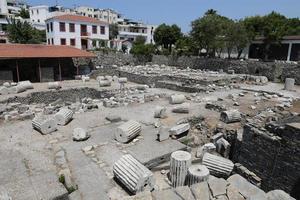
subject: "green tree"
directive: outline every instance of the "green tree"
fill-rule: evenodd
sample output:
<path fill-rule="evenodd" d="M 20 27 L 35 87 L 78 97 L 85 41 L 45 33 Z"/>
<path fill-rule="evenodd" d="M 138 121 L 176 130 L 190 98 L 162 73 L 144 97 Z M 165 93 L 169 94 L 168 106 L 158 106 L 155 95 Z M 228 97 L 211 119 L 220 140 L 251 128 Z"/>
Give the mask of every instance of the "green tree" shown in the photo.
<path fill-rule="evenodd" d="M 139 44 L 145 44 L 146 40 L 147 39 L 143 36 L 137 36 L 135 39 L 134 44 L 138 45 Z"/>
<path fill-rule="evenodd" d="M 109 27 L 109 38 L 110 40 L 115 39 L 116 39 L 119 33 L 118 28 L 118 24 L 110 24 Z"/>
<path fill-rule="evenodd" d="M 143 63 L 150 62 L 155 51 L 155 48 L 153 44 L 144 44 L 138 43 L 140 44 L 133 44 L 132 49 L 131 47 L 130 53 L 134 55 L 135 59 L 136 57 L 138 61 Z"/>
<path fill-rule="evenodd" d="M 234 21 L 230 20 L 227 25 L 226 29 L 225 30 L 225 46 L 228 54 L 228 58 L 231 58 L 231 54 L 234 49 L 236 49 L 238 54 L 237 58 L 241 58 L 240 57 L 244 49 L 247 45 L 249 41 L 248 38 L 248 37 L 243 21 Z"/>
<path fill-rule="evenodd" d="M 221 52 L 224 47 L 224 38 L 225 30 L 227 25 L 230 20 L 227 18 L 209 10 L 204 16 L 197 19 L 192 22 L 192 29 L 190 34 L 199 49 L 205 48 L 207 52 L 210 57 L 214 57 L 216 51 Z"/>
<path fill-rule="evenodd" d="M 27 21 L 23 22 L 19 20 L 14 19 L 10 19 L 9 22 L 7 29 L 8 33 L 9 41 L 13 43 L 32 44 L 37 44 L 46 42 L 46 32 L 33 28 Z"/>
<path fill-rule="evenodd" d="M 23 8 L 22 8 L 20 12 L 19 16 L 24 19 L 29 19 L 30 17 L 29 11 Z"/>
<path fill-rule="evenodd" d="M 169 52 L 171 52 L 172 44 L 173 46 L 176 42 L 176 41 L 180 39 L 182 35 L 181 30 L 178 26 L 174 24 L 170 26 L 165 24 L 162 24 L 156 28 L 154 34 L 154 40 L 157 45 L 161 45 L 164 48 L 169 50 Z"/>
<path fill-rule="evenodd" d="M 199 50 L 195 45 L 192 38 L 189 36 L 183 36 L 175 43 L 177 53 L 179 56 L 183 55 L 188 56 L 193 55 L 197 55 L 197 53 Z"/>

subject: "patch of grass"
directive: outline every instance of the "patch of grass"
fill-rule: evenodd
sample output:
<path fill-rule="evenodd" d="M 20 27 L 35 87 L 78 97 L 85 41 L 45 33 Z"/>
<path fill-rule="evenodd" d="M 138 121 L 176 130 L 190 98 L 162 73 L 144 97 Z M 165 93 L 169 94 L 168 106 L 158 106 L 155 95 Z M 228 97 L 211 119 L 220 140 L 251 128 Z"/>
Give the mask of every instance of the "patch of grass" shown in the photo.
<path fill-rule="evenodd" d="M 65 177 L 62 173 L 59 177 L 59 182 L 63 184 L 64 186 L 65 184 Z"/>

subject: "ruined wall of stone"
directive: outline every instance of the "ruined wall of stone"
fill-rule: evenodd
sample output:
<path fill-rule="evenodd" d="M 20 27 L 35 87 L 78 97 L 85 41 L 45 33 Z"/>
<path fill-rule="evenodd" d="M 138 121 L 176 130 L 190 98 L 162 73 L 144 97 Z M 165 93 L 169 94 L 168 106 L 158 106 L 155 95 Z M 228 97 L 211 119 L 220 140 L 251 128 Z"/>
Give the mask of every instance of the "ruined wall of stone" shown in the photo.
<path fill-rule="evenodd" d="M 109 66 L 116 65 L 120 66 L 127 65 L 133 65 L 137 64 L 136 61 L 136 59 L 132 56 L 134 55 L 125 54 L 120 52 L 108 51 L 94 51 L 96 52 L 92 52 L 96 55 L 96 57 L 91 59 L 89 58 L 83 58 L 73 59 L 75 66 L 84 65 L 91 65 L 91 64 L 95 66 Z"/>
<path fill-rule="evenodd" d="M 35 103 L 42 103 L 49 104 L 59 99 L 62 99 L 62 101 L 67 102 L 75 102 L 83 98 L 91 98 L 96 99 L 109 98 L 113 95 L 112 94 L 113 91 L 104 91 L 106 90 L 99 91 L 95 89 L 91 88 L 82 88 L 78 89 L 72 89 L 53 91 L 52 90 L 40 92 L 36 92 L 28 94 L 26 97 L 18 96 L 13 97 L 0 103 L 9 103 L 16 102 L 28 104 Z"/>
<path fill-rule="evenodd" d="M 292 128 L 286 128 L 281 137 L 269 135 L 268 131 L 262 131 L 250 125 L 245 125 L 243 135 L 243 140 L 240 147 L 236 149 L 235 154 L 236 161 L 240 163 L 258 175 L 262 180 L 262 187 L 264 190 L 281 189 L 289 193 L 290 193 L 296 183 L 300 178 L 300 174 L 299 170 L 300 160 L 299 154 L 300 150 L 300 131 Z"/>
<path fill-rule="evenodd" d="M 162 55 L 154 55 L 152 59 L 152 64 L 175 66 L 181 68 L 208 69 L 217 71 L 222 68 L 225 72 L 229 69 L 233 69 L 236 73 L 240 73 L 266 76 L 269 80 L 274 81 L 279 81 L 283 82 L 287 77 L 296 79 L 296 84 L 300 84 L 300 64 L 281 63 L 269 62 L 263 62 L 248 60 L 243 61 L 237 60 L 231 60 L 214 58 L 214 59 L 201 58 L 193 56 L 189 57 L 185 56 L 178 57 L 170 56 L 169 57 Z M 138 63 L 136 59 L 132 55 L 124 54 L 120 52 L 104 52 L 100 51 L 98 52 L 93 52 L 96 54 L 96 58 L 90 59 L 74 59 L 74 63 L 76 66 L 81 65 L 88 65 L 101 66 L 108 67 L 114 65 L 122 66 L 127 65 L 137 65 L 143 63 Z"/>

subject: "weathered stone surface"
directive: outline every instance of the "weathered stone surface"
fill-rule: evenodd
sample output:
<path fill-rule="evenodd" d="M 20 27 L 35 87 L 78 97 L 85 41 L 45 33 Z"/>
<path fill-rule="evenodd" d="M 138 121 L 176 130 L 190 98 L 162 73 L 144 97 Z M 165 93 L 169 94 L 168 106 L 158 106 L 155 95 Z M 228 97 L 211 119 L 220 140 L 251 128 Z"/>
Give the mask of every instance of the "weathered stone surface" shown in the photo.
<path fill-rule="evenodd" d="M 186 200 L 195 200 L 195 199 L 189 187 L 187 186 L 181 186 L 176 188 L 175 189 L 175 193 L 183 199 Z"/>
<path fill-rule="evenodd" d="M 191 186 L 191 190 L 196 200 L 210 200 L 210 193 L 209 189 L 208 184 L 207 182 L 200 182 L 202 183 L 198 183 Z"/>
<path fill-rule="evenodd" d="M 236 188 L 232 185 L 228 185 L 227 188 L 227 195 L 229 199 L 230 200 L 245 200 L 243 196 L 239 193 L 238 189 Z"/>
<path fill-rule="evenodd" d="M 38 115 L 40 116 L 36 116 L 32 121 L 32 124 L 33 128 L 37 130 L 43 134 L 48 134 L 57 130 L 57 123 L 55 119 L 55 118 L 43 115 Z"/>
<path fill-rule="evenodd" d="M 194 184 L 208 180 L 210 174 L 209 171 L 206 166 L 202 165 L 193 165 L 189 167 L 188 171 L 187 180 L 187 184 L 190 186 Z"/>
<path fill-rule="evenodd" d="M 123 156 L 114 164 L 113 169 L 114 176 L 131 192 L 134 194 L 137 193 L 147 190 L 151 190 L 150 191 L 154 188 L 155 184 L 155 180 L 154 180 L 152 172 L 143 165 L 132 156 L 129 154 L 127 154 Z"/>
<path fill-rule="evenodd" d="M 131 120 L 129 121 L 124 123 L 117 128 L 115 132 L 115 139 L 120 142 L 125 143 L 129 142 L 140 134 L 141 130 L 141 125 L 140 123 L 133 120 Z"/>
<path fill-rule="evenodd" d="M 62 125 L 63 126 L 70 122 L 72 120 L 73 116 L 73 114 L 74 114 L 72 110 L 65 108 L 63 108 L 58 111 L 60 112 L 57 112 L 54 116 L 56 119 L 58 125 Z"/>
<path fill-rule="evenodd" d="M 209 173 L 218 177 L 228 177 L 231 173 L 233 169 L 234 165 L 232 161 L 228 159 L 218 156 L 209 153 L 205 153 L 202 160 L 202 164 L 206 166 L 209 170 L 211 172 Z"/>
<path fill-rule="evenodd" d="M 294 90 L 295 79 L 291 78 L 286 78 L 285 81 L 285 85 L 284 89 L 287 90 Z"/>
<path fill-rule="evenodd" d="M 209 187 L 211 191 L 213 196 L 216 197 L 220 195 L 226 195 L 226 190 L 228 183 L 225 179 L 221 178 L 215 178 L 213 179 L 209 179 L 208 181 Z"/>
<path fill-rule="evenodd" d="M 62 87 L 60 83 L 61 82 L 49 82 L 48 85 L 48 89 L 60 89 Z"/>
<path fill-rule="evenodd" d="M 184 102 L 186 99 L 184 95 L 180 94 L 174 94 L 176 95 L 172 95 L 170 98 L 170 104 L 179 104 L 184 103 Z"/>
<path fill-rule="evenodd" d="M 170 169 L 170 176 L 171 182 L 173 187 L 184 186 L 186 182 L 188 171 L 189 166 L 190 168 L 191 162 L 191 155 L 189 152 L 183 151 L 176 151 L 171 154 Z"/>
<path fill-rule="evenodd" d="M 296 200 L 293 198 L 288 194 L 282 190 L 273 190 L 269 192 L 265 195 L 267 195 L 267 199 L 270 200 Z"/>
<path fill-rule="evenodd" d="M 188 114 L 189 112 L 189 104 L 185 103 L 172 109 L 172 112 L 175 113 L 179 113 Z"/>
<path fill-rule="evenodd" d="M 241 113 L 237 110 L 226 110 L 228 111 L 223 111 L 220 116 L 220 120 L 226 123 L 232 123 L 241 121 Z"/>
<path fill-rule="evenodd" d="M 153 199 L 154 200 L 182 200 L 182 198 L 176 194 L 174 190 L 172 189 L 169 189 L 165 190 L 155 191 L 152 193 Z"/>
<path fill-rule="evenodd" d="M 1 86 L 0 87 L 0 95 L 5 95 L 9 94 L 9 89 L 7 87 Z"/>
<path fill-rule="evenodd" d="M 205 153 L 211 153 L 216 151 L 216 146 L 212 143 L 209 143 L 205 144 L 197 149 L 196 156 L 197 158 L 201 158 L 202 159 Z"/>
<path fill-rule="evenodd" d="M 125 200 L 152 200 L 152 195 L 150 191 L 145 191 L 140 193 L 139 193 L 133 196 L 125 197 L 122 198 Z"/>
<path fill-rule="evenodd" d="M 154 114 L 154 118 L 166 118 L 167 116 L 166 112 L 166 108 L 161 106 L 157 106 L 155 109 Z"/>
<path fill-rule="evenodd" d="M 231 185 L 236 188 L 239 192 L 241 194 L 245 197 L 248 198 L 254 196 L 265 196 L 265 195 L 264 191 L 263 191 L 257 187 L 250 183 L 244 178 L 239 175 L 235 174 L 228 178 L 227 180 L 229 183 Z"/>
<path fill-rule="evenodd" d="M 82 128 L 75 128 L 73 131 L 73 140 L 76 141 L 82 141 L 86 140 L 91 136 Z"/>
<path fill-rule="evenodd" d="M 180 124 L 176 126 L 172 127 L 169 131 L 171 136 L 172 135 L 177 136 L 183 134 L 181 133 L 187 132 L 190 128 L 190 124 L 188 123 L 183 123 L 185 124 Z"/>
<path fill-rule="evenodd" d="M 110 122 L 114 123 L 118 122 L 122 120 L 120 116 L 114 115 L 108 115 L 110 116 L 106 116 L 106 120 L 110 121 Z"/>
<path fill-rule="evenodd" d="M 169 139 L 169 132 L 168 128 L 164 127 L 160 127 L 157 134 L 157 140 L 161 142 L 162 141 Z"/>

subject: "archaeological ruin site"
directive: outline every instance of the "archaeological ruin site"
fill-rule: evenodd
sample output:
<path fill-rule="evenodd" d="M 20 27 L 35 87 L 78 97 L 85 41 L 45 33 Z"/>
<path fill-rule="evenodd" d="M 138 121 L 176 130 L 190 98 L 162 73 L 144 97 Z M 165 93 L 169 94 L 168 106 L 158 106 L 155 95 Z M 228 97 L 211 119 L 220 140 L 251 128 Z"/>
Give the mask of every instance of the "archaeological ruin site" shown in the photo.
<path fill-rule="evenodd" d="M 76 76 L 76 80 L 50 81 L 35 83 L 25 80 L 17 83 L 12 81 L 3 81 L 0 87 L 0 179 L 0 200 L 7 200 L 189 200 L 287 200 L 300 199 L 300 97 L 299 74 L 296 67 L 288 66 L 283 71 L 278 62 L 275 66 L 248 67 L 256 64 L 239 61 L 235 63 L 223 63 L 224 67 L 208 67 L 202 63 L 188 65 L 186 61 L 173 66 L 171 62 L 159 63 L 148 63 L 135 65 L 128 61 L 115 57 L 112 63 L 101 63 L 95 58 L 88 60 L 93 66 L 92 72 L 86 76 Z M 84 62 L 75 59 L 75 63 Z"/>

